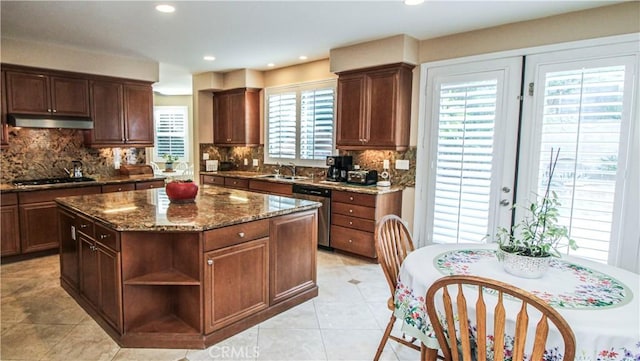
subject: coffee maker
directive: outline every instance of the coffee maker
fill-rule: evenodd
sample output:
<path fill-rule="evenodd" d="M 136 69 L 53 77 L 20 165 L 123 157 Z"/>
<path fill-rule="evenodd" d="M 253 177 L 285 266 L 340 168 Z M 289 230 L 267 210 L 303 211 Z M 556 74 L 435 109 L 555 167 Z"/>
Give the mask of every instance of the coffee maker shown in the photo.
<path fill-rule="evenodd" d="M 326 176 L 326 180 L 330 181 L 341 182 L 347 180 L 347 175 L 348 171 L 352 169 L 352 156 L 328 156 L 326 159 L 326 163 L 329 167 Z"/>

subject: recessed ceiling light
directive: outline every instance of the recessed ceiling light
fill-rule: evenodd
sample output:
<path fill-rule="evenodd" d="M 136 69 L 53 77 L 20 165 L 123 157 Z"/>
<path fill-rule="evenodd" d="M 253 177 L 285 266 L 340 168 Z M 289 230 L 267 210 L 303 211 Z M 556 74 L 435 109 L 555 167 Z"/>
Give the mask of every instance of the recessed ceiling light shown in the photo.
<path fill-rule="evenodd" d="M 307 58 L 307 56 L 303 55 L 302 55 L 298 58 L 301 60 L 306 60 Z"/>
<path fill-rule="evenodd" d="M 404 0 L 404 4 L 407 5 L 418 5 L 424 3 L 425 0 Z"/>
<path fill-rule="evenodd" d="M 216 58 L 213 56 L 204 56 L 203 59 L 207 61 L 214 61 Z"/>
<path fill-rule="evenodd" d="M 276 65 L 273 63 L 268 63 L 267 66 L 269 67 L 273 67 Z"/>
<path fill-rule="evenodd" d="M 167 13 L 172 13 L 175 11 L 175 7 L 167 4 L 159 4 L 161 5 L 157 5 L 155 9 L 160 12 Z"/>

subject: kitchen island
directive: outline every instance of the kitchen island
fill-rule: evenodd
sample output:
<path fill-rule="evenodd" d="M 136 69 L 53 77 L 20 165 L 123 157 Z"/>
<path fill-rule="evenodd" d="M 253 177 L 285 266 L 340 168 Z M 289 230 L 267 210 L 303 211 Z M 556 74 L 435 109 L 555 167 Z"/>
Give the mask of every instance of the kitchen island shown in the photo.
<path fill-rule="evenodd" d="M 317 214 L 320 203 L 299 199 L 261 194 L 206 185 L 201 187 L 194 203 L 170 204 L 164 189 L 158 189 L 57 198 L 62 286 L 122 347 L 205 348 L 316 296 Z"/>

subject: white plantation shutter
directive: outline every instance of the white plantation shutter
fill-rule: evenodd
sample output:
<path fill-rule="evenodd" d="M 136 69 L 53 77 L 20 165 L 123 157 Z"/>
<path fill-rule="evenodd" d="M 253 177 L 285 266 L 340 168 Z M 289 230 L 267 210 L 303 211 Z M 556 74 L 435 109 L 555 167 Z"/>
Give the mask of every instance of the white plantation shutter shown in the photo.
<path fill-rule="evenodd" d="M 188 111 L 187 107 L 179 106 L 156 106 L 154 109 L 155 133 L 155 142 L 154 161 L 163 161 L 162 155 L 167 154 L 171 154 L 182 159 L 188 159 L 188 151 L 187 140 L 188 134 L 187 130 L 188 120 Z"/>
<path fill-rule="evenodd" d="M 607 261 L 614 214 L 614 207 L 624 101 L 625 76 L 625 65 L 592 67 L 547 72 L 544 76 L 542 110 L 542 136 L 540 147 L 537 194 L 544 194 L 549 162 L 549 152 L 552 147 L 562 149 L 552 182 L 551 189 L 557 193 L 562 204 L 560 222 L 569 228 L 570 236 L 579 244 L 579 249 L 570 253 L 602 261 Z"/>
<path fill-rule="evenodd" d="M 300 158 L 307 160 L 326 160 L 326 157 L 332 154 L 334 147 L 333 143 L 334 125 L 334 91 L 332 88 L 307 91 L 303 91 L 301 95 L 301 113 L 300 136 Z"/>
<path fill-rule="evenodd" d="M 296 159 L 296 130 L 297 126 L 296 117 L 296 92 L 287 92 L 268 96 L 268 156 L 272 158 L 291 159 Z"/>
<path fill-rule="evenodd" d="M 497 79 L 442 84 L 440 88 L 440 99 L 437 148 L 436 184 L 433 229 L 433 241 L 439 243 L 481 242 L 487 234 L 493 153 L 493 142 L 497 97 Z"/>
<path fill-rule="evenodd" d="M 268 89 L 266 97 L 267 131 L 267 143 L 265 157 L 265 163 L 286 162 L 294 162 L 299 165 L 319 166 L 325 164 L 326 156 L 332 155 L 334 151 L 334 135 L 335 81 L 324 82 L 272 89 Z"/>

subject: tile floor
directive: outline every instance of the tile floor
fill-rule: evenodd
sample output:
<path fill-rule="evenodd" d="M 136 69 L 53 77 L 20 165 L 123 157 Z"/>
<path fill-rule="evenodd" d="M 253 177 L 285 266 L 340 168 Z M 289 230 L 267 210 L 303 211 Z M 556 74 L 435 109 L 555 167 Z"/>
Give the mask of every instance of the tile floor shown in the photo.
<path fill-rule="evenodd" d="M 390 315 L 386 305 L 389 291 L 380 266 L 342 255 L 320 250 L 318 257 L 318 272 L 319 296 L 235 336 L 204 350 L 166 349 L 142 349 L 120 348 L 59 286 L 59 263 L 56 255 L 0 266 L 1 301 L 0 306 L 0 360 L 22 360 L 107 361 L 136 360 L 140 361 L 257 360 L 372 360 L 384 328 Z M 381 360 L 419 360 L 419 352 L 389 341 Z"/>

